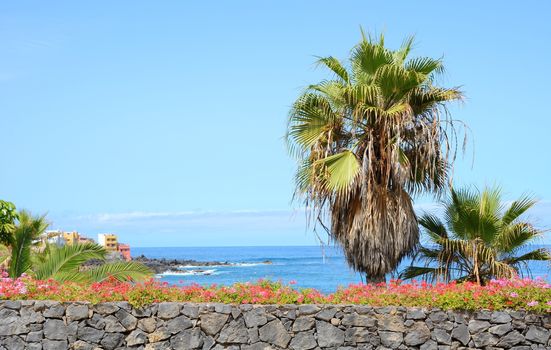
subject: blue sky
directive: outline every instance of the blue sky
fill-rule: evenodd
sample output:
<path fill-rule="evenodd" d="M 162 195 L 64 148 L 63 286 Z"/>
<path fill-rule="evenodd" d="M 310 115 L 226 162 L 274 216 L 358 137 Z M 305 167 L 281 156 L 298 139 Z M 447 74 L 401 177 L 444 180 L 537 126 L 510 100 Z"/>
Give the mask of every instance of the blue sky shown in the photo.
<path fill-rule="evenodd" d="M 466 2 L 346 1 L 270 1 L 194 2 L 172 1 L 65 2 L 21 1 L 0 3 L 0 105 L 2 164 L 0 175 L 0 197 L 38 213 L 48 212 L 54 228 L 77 230 L 94 237 L 100 232 L 113 231 L 134 246 L 285 245 L 315 244 L 316 236 L 306 229 L 300 203 L 291 203 L 294 163 L 287 155 L 283 140 L 289 106 L 305 86 L 328 76 L 314 66 L 315 56 L 333 55 L 343 59 L 359 38 L 359 26 L 370 32 L 385 32 L 389 46 L 398 46 L 405 35 L 416 34 L 415 54 L 444 58 L 447 70 L 443 84 L 462 87 L 467 97 L 464 104 L 452 107 L 453 116 L 468 123 L 474 147 L 456 162 L 455 177 L 458 184 L 500 184 L 510 199 L 529 191 L 542 201 L 530 216 L 543 227 L 551 228 L 551 156 L 549 138 L 551 134 L 551 114 L 545 106 L 550 94 L 551 26 L 548 21 L 551 3 L 542 1 L 506 2 Z M 418 208 L 430 206 L 430 197 L 417 200 Z"/>

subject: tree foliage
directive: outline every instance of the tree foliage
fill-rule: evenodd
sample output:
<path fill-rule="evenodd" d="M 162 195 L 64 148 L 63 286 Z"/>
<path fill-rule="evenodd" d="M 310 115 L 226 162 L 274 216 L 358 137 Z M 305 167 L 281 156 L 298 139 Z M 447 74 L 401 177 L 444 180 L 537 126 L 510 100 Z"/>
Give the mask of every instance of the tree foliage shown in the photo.
<path fill-rule="evenodd" d="M 421 277 L 434 281 L 438 280 L 449 281 L 453 279 L 471 281 L 483 284 L 492 278 L 508 278 L 530 272 L 527 262 L 533 260 L 551 260 L 549 252 L 542 248 L 530 250 L 528 246 L 542 236 L 543 232 L 521 218 L 524 213 L 534 206 L 536 200 L 529 196 L 524 196 L 507 205 L 502 202 L 502 191 L 498 188 L 487 188 L 482 191 L 465 188 L 451 191 L 451 196 L 442 204 L 445 210 L 444 221 L 432 214 L 425 213 L 419 221 L 427 236 L 427 242 L 419 248 L 415 261 L 424 265 L 413 265 L 405 269 L 402 273 L 403 278 Z"/>
<path fill-rule="evenodd" d="M 107 251 L 99 245 L 94 243 L 79 243 L 71 245 L 67 245 L 60 247 L 54 246 L 50 246 L 42 260 L 33 267 L 33 272 L 36 278 L 41 280 L 52 279 L 59 281 L 94 282 L 100 282 L 108 278 L 113 278 L 120 281 L 139 281 L 151 276 L 152 272 L 144 265 L 138 262 L 106 262 Z M 91 266 L 88 268 L 83 268 L 83 264 L 91 260 L 99 260 L 103 263 L 97 266 Z"/>
<path fill-rule="evenodd" d="M 11 250 L 11 255 L 8 270 L 10 277 L 18 277 L 27 272 L 32 268 L 32 260 L 33 252 L 32 248 L 37 244 L 40 235 L 46 230 L 49 225 L 45 218 L 45 215 L 39 216 L 34 216 L 29 212 L 24 210 L 19 212 L 18 217 L 18 222 L 12 235 L 10 248 Z"/>
<path fill-rule="evenodd" d="M 45 216 L 35 216 L 25 210 L 17 212 L 14 205 L 0 200 L 0 262 L 4 262 L 8 257 L 7 268 L 10 277 L 16 278 L 25 273 L 31 275 L 35 278 L 41 280 L 53 279 L 61 282 L 65 281 L 86 282 L 100 282 L 108 278 L 113 278 L 120 281 L 139 281 L 151 276 L 152 272 L 144 265 L 138 262 L 105 262 L 108 252 L 98 244 L 90 243 L 67 245 L 60 247 L 42 242 L 41 237 L 49 226 Z M 99 260 L 101 265 L 90 267 L 83 267 L 89 260 Z"/>
<path fill-rule="evenodd" d="M 0 244 L 5 245 L 10 245 L 12 241 L 12 234 L 15 229 L 15 222 L 18 217 L 15 205 L 13 203 L 1 200 L 0 201 Z"/>
<path fill-rule="evenodd" d="M 442 60 L 425 57 L 409 57 L 414 40 L 408 37 L 397 51 L 386 48 L 383 36 L 376 39 L 363 35 L 362 39 L 352 50 L 348 62 L 342 62 L 332 56 L 320 58 L 318 64 L 332 72 L 332 78 L 310 86 L 296 100 L 290 112 L 287 136 L 290 152 L 298 158 L 299 164 L 296 176 L 296 196 L 304 200 L 304 204 L 315 212 L 311 217 L 326 228 L 332 239 L 343 247 L 347 261 L 355 270 L 365 273 L 370 281 L 383 280 L 385 274 L 395 269 L 399 263 L 418 243 L 419 231 L 412 203 L 412 196 L 424 192 L 439 193 L 446 187 L 451 164 L 455 155 L 457 139 L 454 124 L 447 112 L 446 103 L 462 99 L 462 93 L 456 88 L 447 88 L 436 85 L 436 80 L 444 70 Z"/>

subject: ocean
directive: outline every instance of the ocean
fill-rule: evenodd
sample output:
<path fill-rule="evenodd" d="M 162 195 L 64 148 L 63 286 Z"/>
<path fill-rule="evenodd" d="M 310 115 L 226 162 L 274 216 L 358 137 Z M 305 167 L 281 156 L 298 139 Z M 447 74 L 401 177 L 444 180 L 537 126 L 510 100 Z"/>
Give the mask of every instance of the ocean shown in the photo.
<path fill-rule="evenodd" d="M 216 284 L 221 285 L 228 285 L 237 282 L 252 282 L 262 279 L 280 280 L 285 283 L 296 282 L 295 288 L 314 288 L 325 293 L 332 293 L 340 286 L 345 287 L 350 284 L 362 282 L 362 276 L 348 267 L 341 252 L 340 248 L 332 246 L 268 246 L 259 247 L 166 247 L 132 248 L 132 256 L 144 255 L 150 258 L 185 259 L 192 259 L 198 261 L 208 261 L 231 262 L 231 266 L 211 266 L 201 267 L 187 266 L 181 268 L 182 273 L 174 274 L 163 274 L 155 276 L 161 281 L 176 285 L 187 285 L 193 283 L 204 285 Z M 533 278 L 540 277 L 551 281 L 549 262 L 531 262 L 530 266 Z M 403 260 L 400 269 L 410 264 L 410 260 Z M 388 278 L 395 277 L 389 274 Z"/>

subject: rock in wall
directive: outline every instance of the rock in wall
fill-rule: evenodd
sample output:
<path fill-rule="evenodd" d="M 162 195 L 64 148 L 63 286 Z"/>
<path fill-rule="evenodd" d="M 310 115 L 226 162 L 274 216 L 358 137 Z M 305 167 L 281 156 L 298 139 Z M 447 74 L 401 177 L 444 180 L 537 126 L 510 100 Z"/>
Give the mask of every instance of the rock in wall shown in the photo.
<path fill-rule="evenodd" d="M 539 315 L 518 311 L 488 311 L 470 312 L 433 310 L 398 307 L 376 307 L 341 305 L 249 305 L 170 303 L 160 303 L 138 309 L 125 302 L 103 303 L 95 305 L 84 303 L 63 303 L 47 301 L 0 301 L 0 349 L 37 349 L 52 350 L 75 349 L 151 349 L 256 350 L 279 349 L 420 349 L 424 350 L 487 349 L 535 350 L 551 348 L 551 315 Z"/>

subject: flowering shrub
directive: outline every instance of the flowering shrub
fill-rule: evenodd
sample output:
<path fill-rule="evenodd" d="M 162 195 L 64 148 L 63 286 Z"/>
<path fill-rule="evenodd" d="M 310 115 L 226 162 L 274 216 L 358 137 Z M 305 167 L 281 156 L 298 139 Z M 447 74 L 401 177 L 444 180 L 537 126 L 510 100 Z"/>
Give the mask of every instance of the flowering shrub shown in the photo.
<path fill-rule="evenodd" d="M 363 304 L 373 306 L 407 306 L 470 310 L 485 309 L 497 310 L 502 309 L 522 309 L 537 312 L 551 312 L 551 285 L 540 279 L 533 280 L 529 279 L 493 280 L 486 286 L 481 286 L 471 283 L 430 284 L 423 282 L 404 283 L 398 280 L 394 280 L 387 284 L 383 283 L 375 285 L 355 284 L 338 290 L 334 293 L 325 295 L 314 289 L 295 289 L 280 282 L 261 280 L 255 283 L 239 283 L 229 286 L 201 286 L 197 284 L 186 286 L 173 286 L 153 280 L 137 284 L 119 282 L 114 279 L 99 283 L 87 284 L 66 282 L 60 283 L 53 280 L 41 281 L 24 276 L 14 280 L 3 275 L 0 279 L 0 299 L 29 299 L 33 300 L 86 301 L 93 303 L 112 301 L 127 301 L 137 307 L 156 302 L 168 301 L 191 302 L 218 302 L 236 304 L 250 303 L 257 304 Z"/>

